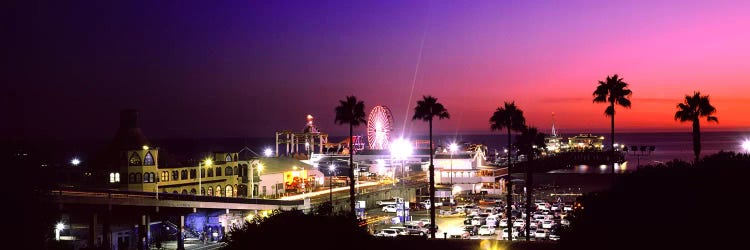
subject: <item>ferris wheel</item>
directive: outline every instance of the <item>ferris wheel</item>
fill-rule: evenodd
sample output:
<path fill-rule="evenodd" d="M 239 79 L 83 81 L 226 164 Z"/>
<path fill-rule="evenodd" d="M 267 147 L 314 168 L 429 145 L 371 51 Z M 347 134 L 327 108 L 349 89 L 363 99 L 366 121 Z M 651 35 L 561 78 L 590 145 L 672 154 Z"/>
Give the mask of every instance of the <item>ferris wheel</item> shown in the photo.
<path fill-rule="evenodd" d="M 390 142 L 390 134 L 393 129 L 393 118 L 390 110 L 384 106 L 376 106 L 371 109 L 368 117 L 367 126 L 367 135 L 369 149 L 380 150 L 388 149 Z"/>

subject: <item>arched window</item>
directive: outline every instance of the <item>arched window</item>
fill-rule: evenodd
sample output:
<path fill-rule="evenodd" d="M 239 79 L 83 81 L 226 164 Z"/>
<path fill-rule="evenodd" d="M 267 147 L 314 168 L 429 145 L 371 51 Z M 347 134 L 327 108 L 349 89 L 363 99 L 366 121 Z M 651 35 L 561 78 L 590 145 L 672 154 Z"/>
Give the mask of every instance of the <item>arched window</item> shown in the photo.
<path fill-rule="evenodd" d="M 129 165 L 132 166 L 140 166 L 141 164 L 141 159 L 138 153 L 137 152 L 133 152 L 130 157 L 129 160 Z"/>
<path fill-rule="evenodd" d="M 232 174 L 233 172 L 233 175 L 237 175 L 239 174 L 238 172 L 238 168 L 239 167 L 235 166 L 233 168 Z"/>
<path fill-rule="evenodd" d="M 196 189 L 194 188 L 192 188 L 190 192 L 190 194 L 195 195 L 196 193 Z"/>
<path fill-rule="evenodd" d="M 208 190 L 209 191 L 205 194 L 208 196 L 212 196 L 214 195 L 213 190 L 213 188 L 212 187 L 208 187 L 207 191 Z"/>
<path fill-rule="evenodd" d="M 141 183 L 142 181 L 142 174 L 140 173 L 136 173 L 135 176 L 135 183 Z"/>
<path fill-rule="evenodd" d="M 179 179 L 184 180 L 188 179 L 188 171 L 186 170 L 182 170 L 181 173 L 181 178 Z"/>
<path fill-rule="evenodd" d="M 196 174 L 197 170 L 193 169 L 191 169 L 190 172 L 190 179 L 194 179 L 197 178 Z"/>
<path fill-rule="evenodd" d="M 231 185 L 227 185 L 226 188 L 226 196 L 228 197 L 232 197 L 233 193 L 234 193 L 233 191 L 233 187 Z"/>
<path fill-rule="evenodd" d="M 130 173 L 129 176 L 128 182 L 131 183 L 135 183 L 135 173 Z"/>
<path fill-rule="evenodd" d="M 153 156 L 150 152 L 147 152 L 147 153 L 144 158 L 143 165 L 146 166 L 151 166 L 155 165 L 155 162 Z"/>
<path fill-rule="evenodd" d="M 223 196 L 223 190 L 221 186 L 216 186 L 215 193 L 216 191 L 216 196 L 220 197 Z"/>
<path fill-rule="evenodd" d="M 174 189 L 173 194 L 178 194 L 178 192 L 179 191 L 175 190 Z"/>
<path fill-rule="evenodd" d="M 202 168 L 201 169 L 201 178 L 205 178 L 206 176 L 206 170 Z"/>
<path fill-rule="evenodd" d="M 213 177 L 213 168 L 209 168 L 208 171 L 208 175 L 206 176 L 210 177 Z"/>
<path fill-rule="evenodd" d="M 161 181 L 169 181 L 169 172 L 167 171 L 163 171 L 161 174 Z"/>
<path fill-rule="evenodd" d="M 238 190 L 237 188 L 237 184 L 234 185 L 233 193 L 233 197 L 237 197 Z"/>
<path fill-rule="evenodd" d="M 185 188 L 184 190 L 183 188 L 182 193 L 184 195 L 188 194 L 188 192 Z"/>
<path fill-rule="evenodd" d="M 206 189 L 205 188 L 201 187 L 201 195 L 206 195 Z"/>
<path fill-rule="evenodd" d="M 156 178 L 156 174 L 153 172 L 150 173 L 150 178 L 151 182 L 158 182 L 158 179 Z"/>
<path fill-rule="evenodd" d="M 177 170 L 173 170 L 172 173 L 172 180 L 179 180 L 179 174 Z"/>
<path fill-rule="evenodd" d="M 226 163 L 227 162 L 231 162 L 232 160 L 231 154 L 227 154 L 225 158 Z"/>
<path fill-rule="evenodd" d="M 216 176 L 222 176 L 222 174 L 221 167 L 216 167 Z"/>
<path fill-rule="evenodd" d="M 233 175 L 233 171 L 232 167 L 228 167 L 230 166 L 226 167 L 225 171 L 225 175 L 228 176 L 229 176 Z"/>

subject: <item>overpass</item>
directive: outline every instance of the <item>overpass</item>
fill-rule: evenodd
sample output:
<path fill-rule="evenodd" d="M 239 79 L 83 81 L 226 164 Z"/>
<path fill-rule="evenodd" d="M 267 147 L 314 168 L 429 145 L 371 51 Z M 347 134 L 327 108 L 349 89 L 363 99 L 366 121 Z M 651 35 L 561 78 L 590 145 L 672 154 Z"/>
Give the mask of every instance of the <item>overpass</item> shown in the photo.
<path fill-rule="evenodd" d="M 54 190 L 49 193 L 49 197 L 54 203 L 61 204 L 79 204 L 102 205 L 156 207 L 191 208 L 245 210 L 287 210 L 296 209 L 305 210 L 310 208 L 310 199 L 286 200 L 252 199 L 248 198 L 222 197 L 192 195 L 186 194 L 177 194 L 146 192 L 123 191 L 115 190 L 82 190 L 78 189 L 74 190 Z"/>
<path fill-rule="evenodd" d="M 88 246 L 98 246 L 104 249 L 116 249 L 121 240 L 118 233 L 112 231 L 112 225 L 132 225 L 136 225 L 136 235 L 132 235 L 138 249 L 149 249 L 149 244 L 151 240 L 151 221 L 162 221 L 177 220 L 174 226 L 180 234 L 177 239 L 177 249 L 184 249 L 184 233 L 191 233 L 197 235 L 193 228 L 186 227 L 186 217 L 196 216 L 204 218 L 204 224 L 208 221 L 208 216 L 230 216 L 219 224 L 224 227 L 224 231 L 233 223 L 241 223 L 244 217 L 256 215 L 261 211 L 273 210 L 310 209 L 310 197 L 296 200 L 278 200 L 204 196 L 184 194 L 177 194 L 97 189 L 57 189 L 44 193 L 42 199 L 52 205 L 56 206 L 61 214 L 66 214 L 71 220 L 85 220 L 84 225 L 88 223 Z"/>

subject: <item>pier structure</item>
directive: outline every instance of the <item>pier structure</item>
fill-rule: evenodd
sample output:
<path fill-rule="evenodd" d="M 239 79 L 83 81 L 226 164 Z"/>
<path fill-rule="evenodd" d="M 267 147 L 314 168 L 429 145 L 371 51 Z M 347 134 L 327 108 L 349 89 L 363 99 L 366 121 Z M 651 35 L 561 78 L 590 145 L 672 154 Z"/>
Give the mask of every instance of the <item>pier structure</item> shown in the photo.
<path fill-rule="evenodd" d="M 298 155 L 301 153 L 309 157 L 312 153 L 316 152 L 316 146 L 318 153 L 322 154 L 325 146 L 328 141 L 328 134 L 319 131 L 317 127 L 313 122 L 313 115 L 307 115 L 307 120 L 306 124 L 301 132 L 295 132 L 288 130 L 277 131 L 275 134 L 275 139 L 276 149 L 274 153 L 277 158 L 280 154 L 280 145 L 283 145 L 285 151 L 284 155 L 291 156 Z M 300 145 L 304 146 L 301 152 L 300 150 Z"/>

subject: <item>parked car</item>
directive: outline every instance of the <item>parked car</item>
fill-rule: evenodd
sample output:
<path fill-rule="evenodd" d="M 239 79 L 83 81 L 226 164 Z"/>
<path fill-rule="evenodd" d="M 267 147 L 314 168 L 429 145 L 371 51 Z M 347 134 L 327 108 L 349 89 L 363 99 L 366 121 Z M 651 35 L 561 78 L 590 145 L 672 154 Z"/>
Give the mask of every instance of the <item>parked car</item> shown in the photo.
<path fill-rule="evenodd" d="M 542 228 L 547 229 L 551 229 L 554 224 L 552 220 L 544 220 L 542 223 Z"/>
<path fill-rule="evenodd" d="M 560 222 L 560 224 L 566 226 L 570 226 L 570 221 L 566 219 L 561 219 Z"/>
<path fill-rule="evenodd" d="M 486 219 L 479 216 L 476 216 L 472 218 L 472 225 L 480 226 L 486 224 Z"/>
<path fill-rule="evenodd" d="M 524 227 L 525 225 L 525 221 L 522 219 L 517 219 L 513 222 L 513 226 L 516 227 Z"/>
<path fill-rule="evenodd" d="M 412 225 L 405 225 L 406 230 L 409 235 L 423 235 L 423 236 L 429 233 L 429 229 L 428 228 L 420 227 L 421 226 L 410 224 Z"/>
<path fill-rule="evenodd" d="M 503 239 L 507 239 L 508 237 L 508 229 L 506 228 L 504 229 L 503 230 L 502 237 Z M 515 240 L 518 236 L 518 230 L 513 230 L 512 234 Z"/>
<path fill-rule="evenodd" d="M 396 230 L 398 235 L 407 235 L 408 233 L 406 227 L 402 226 L 394 226 L 387 229 L 391 229 Z"/>
<path fill-rule="evenodd" d="M 548 236 L 548 231 L 544 229 L 540 229 L 536 230 L 533 236 L 538 239 L 546 239 Z"/>
<path fill-rule="evenodd" d="M 557 230 L 550 230 L 548 236 L 550 240 L 556 241 L 560 239 L 560 237 Z"/>
<path fill-rule="evenodd" d="M 495 234 L 495 229 L 492 227 L 486 226 L 488 225 L 484 225 L 480 227 L 479 226 L 478 233 L 480 235 L 491 235 Z"/>
<path fill-rule="evenodd" d="M 375 236 L 386 237 L 396 237 L 398 236 L 398 232 L 394 229 L 382 229 L 379 233 L 375 234 Z"/>
<path fill-rule="evenodd" d="M 383 207 L 382 210 L 384 212 L 396 213 L 397 211 L 397 209 L 395 205 L 387 205 Z"/>
<path fill-rule="evenodd" d="M 568 212 L 573 210 L 572 207 L 572 205 L 570 205 L 566 204 L 565 206 L 564 204 L 563 211 Z"/>
<path fill-rule="evenodd" d="M 464 221 L 464 225 L 472 225 L 472 220 L 473 216 L 471 216 L 467 217 Z"/>
<path fill-rule="evenodd" d="M 470 236 L 473 236 L 478 234 L 478 227 L 474 226 L 465 226 L 464 229 L 464 231 L 469 233 Z"/>
<path fill-rule="evenodd" d="M 493 227 L 499 226 L 498 225 L 498 217 L 494 215 L 490 216 L 489 215 L 486 219 L 486 225 Z"/>
<path fill-rule="evenodd" d="M 508 223 L 508 220 L 506 219 L 501 219 L 499 222 L 499 226 L 502 227 L 507 227 L 508 225 L 507 221 Z"/>

